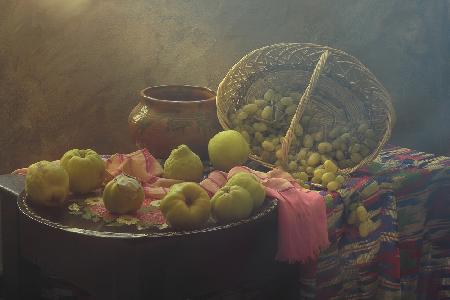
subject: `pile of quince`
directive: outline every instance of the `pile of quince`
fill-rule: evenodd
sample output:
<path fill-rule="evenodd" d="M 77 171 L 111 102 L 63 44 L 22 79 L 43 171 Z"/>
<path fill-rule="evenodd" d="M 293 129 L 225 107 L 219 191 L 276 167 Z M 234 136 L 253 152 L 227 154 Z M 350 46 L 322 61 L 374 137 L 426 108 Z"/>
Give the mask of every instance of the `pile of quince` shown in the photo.
<path fill-rule="evenodd" d="M 181 145 L 172 151 L 169 157 L 165 160 L 163 176 L 170 179 L 175 179 L 182 182 L 173 185 L 162 200 L 160 206 L 168 224 L 177 229 L 193 229 L 201 227 L 212 217 L 219 223 L 227 223 L 237 221 L 248 217 L 261 206 L 265 198 L 265 190 L 257 177 L 249 173 L 236 173 L 211 197 L 198 183 L 203 179 L 204 171 L 203 161 L 185 145 Z M 103 189 L 102 193 L 105 206 L 110 212 L 118 214 L 133 213 L 141 207 L 144 199 L 144 191 L 140 182 L 131 176 L 122 174 L 115 177 L 104 186 L 106 178 L 105 162 L 94 150 L 88 149 L 83 150 L 73 149 L 65 153 L 58 162 L 40 161 L 30 166 L 26 176 L 25 189 L 30 200 L 35 203 L 45 206 L 62 206 L 69 194 L 82 195 Z M 212 166 L 217 170 L 228 171 L 233 167 L 244 164 L 248 157 L 250 150 L 248 143 L 240 133 L 232 130 L 220 132 L 211 139 L 208 145 L 208 152 Z"/>
<path fill-rule="evenodd" d="M 77 195 L 82 195 L 93 192 L 101 188 L 105 180 L 106 176 L 105 164 L 101 156 L 91 149 L 73 149 L 66 152 L 59 161 L 42 161 L 32 164 L 28 169 L 25 181 L 25 190 L 30 200 L 37 204 L 50 207 L 55 206 L 61 206 L 65 201 L 70 193 Z M 109 182 L 105 187 L 103 191 L 103 197 L 106 209 L 114 213 L 127 213 L 135 211 L 140 208 L 144 199 L 144 195 L 143 188 L 137 180 L 131 177 L 124 175 L 119 175 Z"/>
<path fill-rule="evenodd" d="M 201 159 L 184 144 L 174 149 L 164 163 L 164 177 L 181 180 L 184 182 L 173 185 L 161 202 L 160 208 L 168 224 L 177 230 L 201 228 L 212 216 L 218 223 L 228 223 L 247 218 L 257 209 L 261 206 L 266 196 L 264 188 L 257 177 L 249 173 L 241 172 L 235 174 L 228 179 L 225 185 L 216 192 L 212 197 L 198 184 L 203 177 L 204 167 Z M 208 152 L 211 164 L 216 170 L 228 171 L 235 166 L 242 165 L 247 159 L 250 151 L 248 143 L 238 131 L 228 130 L 217 134 L 209 141 Z"/>

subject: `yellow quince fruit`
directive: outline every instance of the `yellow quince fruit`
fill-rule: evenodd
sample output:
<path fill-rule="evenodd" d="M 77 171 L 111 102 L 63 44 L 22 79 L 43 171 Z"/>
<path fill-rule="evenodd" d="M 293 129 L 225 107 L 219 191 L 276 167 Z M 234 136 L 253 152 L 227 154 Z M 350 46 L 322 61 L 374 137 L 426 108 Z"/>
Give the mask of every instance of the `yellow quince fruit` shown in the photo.
<path fill-rule="evenodd" d="M 144 198 L 144 191 L 139 181 L 132 177 L 122 174 L 117 176 L 106 185 L 103 194 L 103 199 L 106 209 L 112 213 L 121 214 L 131 213 L 134 212 L 140 208 L 143 202 Z"/>
<path fill-rule="evenodd" d="M 173 185 L 165 196 L 161 201 L 160 208 L 168 224 L 175 229 L 184 230 L 196 229 L 206 223 L 210 216 L 211 205 L 209 196 L 205 190 L 198 184 L 194 182 L 184 182 Z"/>
<path fill-rule="evenodd" d="M 25 190 L 30 200 L 35 203 L 45 206 L 59 206 L 63 204 L 69 193 L 69 177 L 66 171 L 58 162 L 40 161 L 29 166 L 25 181 Z"/>
<path fill-rule="evenodd" d="M 217 191 L 211 199 L 212 209 L 212 214 L 219 222 L 224 223 L 228 223 L 238 221 L 245 218 L 249 217 L 253 209 L 254 204 L 252 199 L 248 191 L 242 187 L 237 185 L 226 185 Z"/>
<path fill-rule="evenodd" d="M 66 170 L 69 175 L 70 189 L 73 193 L 82 194 L 90 192 L 101 187 L 105 177 L 105 164 L 101 157 L 94 150 L 88 149 L 83 150 L 73 149 L 66 152 L 61 159 L 61 165 Z"/>
<path fill-rule="evenodd" d="M 233 167 L 244 164 L 247 160 L 250 153 L 250 148 L 248 143 L 239 131 L 232 130 L 226 130 L 218 133 L 209 140 L 208 147 L 208 152 L 210 161 L 215 169 L 221 170 L 227 172 Z"/>
<path fill-rule="evenodd" d="M 164 170 L 163 175 L 165 178 L 176 179 L 186 181 L 191 181 L 198 182 L 202 179 L 203 175 L 203 164 L 201 160 L 198 155 L 191 151 L 191 149 L 186 145 L 183 144 L 172 150 L 169 156 L 164 163 Z"/>
<path fill-rule="evenodd" d="M 246 189 L 249 193 L 253 201 L 253 211 L 260 207 L 265 200 L 266 194 L 264 187 L 256 176 L 250 173 L 242 172 L 238 172 L 229 179 L 225 185 L 228 186 L 236 185 Z"/>

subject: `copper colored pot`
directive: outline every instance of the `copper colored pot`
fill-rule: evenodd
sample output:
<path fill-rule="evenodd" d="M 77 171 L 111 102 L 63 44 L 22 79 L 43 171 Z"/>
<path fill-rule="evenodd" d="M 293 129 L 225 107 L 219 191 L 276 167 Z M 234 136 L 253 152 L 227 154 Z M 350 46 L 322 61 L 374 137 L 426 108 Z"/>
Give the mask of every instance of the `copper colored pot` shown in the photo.
<path fill-rule="evenodd" d="M 131 135 L 139 148 L 147 148 L 156 158 L 167 158 L 171 150 L 182 144 L 188 145 L 192 151 L 199 155 L 203 160 L 208 158 L 207 146 L 209 139 L 221 130 L 217 117 L 216 106 L 216 93 L 204 87 L 188 86 L 158 86 L 146 88 L 140 92 L 140 102 L 134 107 L 129 116 L 128 122 Z"/>

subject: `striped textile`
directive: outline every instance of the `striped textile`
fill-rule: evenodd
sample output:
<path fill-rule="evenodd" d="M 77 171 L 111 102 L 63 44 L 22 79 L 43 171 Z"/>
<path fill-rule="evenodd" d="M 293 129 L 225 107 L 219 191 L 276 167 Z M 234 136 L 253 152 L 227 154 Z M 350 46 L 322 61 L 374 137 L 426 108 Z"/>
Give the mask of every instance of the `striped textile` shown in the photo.
<path fill-rule="evenodd" d="M 328 249 L 322 252 L 315 264 L 302 265 L 299 286 L 302 299 L 427 299 L 431 300 L 450 299 L 450 158 L 428 154 L 404 148 L 388 146 L 369 166 L 356 172 L 347 184 L 352 195 L 358 195 L 349 201 L 362 201 L 373 221 L 377 222 L 378 228 L 364 239 L 359 236 L 356 227 L 346 224 L 346 209 L 349 199 L 335 195 L 332 204 L 327 210 L 330 245 Z M 358 192 L 373 181 L 377 181 L 381 187 L 378 192 L 366 199 L 362 199 Z"/>

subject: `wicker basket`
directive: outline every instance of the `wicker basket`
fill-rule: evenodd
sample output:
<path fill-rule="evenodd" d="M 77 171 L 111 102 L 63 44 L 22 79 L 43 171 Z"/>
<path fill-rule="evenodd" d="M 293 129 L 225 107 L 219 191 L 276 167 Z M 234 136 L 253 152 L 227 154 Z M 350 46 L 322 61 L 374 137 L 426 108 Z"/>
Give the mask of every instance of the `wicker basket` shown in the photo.
<path fill-rule="evenodd" d="M 219 121 L 224 129 L 236 129 L 229 117 L 230 113 L 235 113 L 246 104 L 257 98 L 261 97 L 262 93 L 269 88 L 280 91 L 298 91 L 301 97 L 294 115 L 290 117 L 290 125 L 279 135 L 285 135 L 281 140 L 283 154 L 281 160 L 287 162 L 289 151 L 297 151 L 291 145 L 294 136 L 293 132 L 295 127 L 300 121 L 306 108 L 313 117 L 315 123 L 326 136 L 328 132 L 339 126 L 347 126 L 364 122 L 368 124 L 375 134 L 372 140 L 376 143 L 371 148 L 369 153 L 353 166 L 341 168 L 340 173 L 348 174 L 375 158 L 390 136 L 395 120 L 395 115 L 389 94 L 371 72 L 355 58 L 342 51 L 323 46 L 311 44 L 287 43 L 281 43 L 257 49 L 248 54 L 232 67 L 219 86 L 217 94 L 217 112 Z M 276 166 L 253 153 L 249 157 L 267 167 L 272 168 Z"/>

